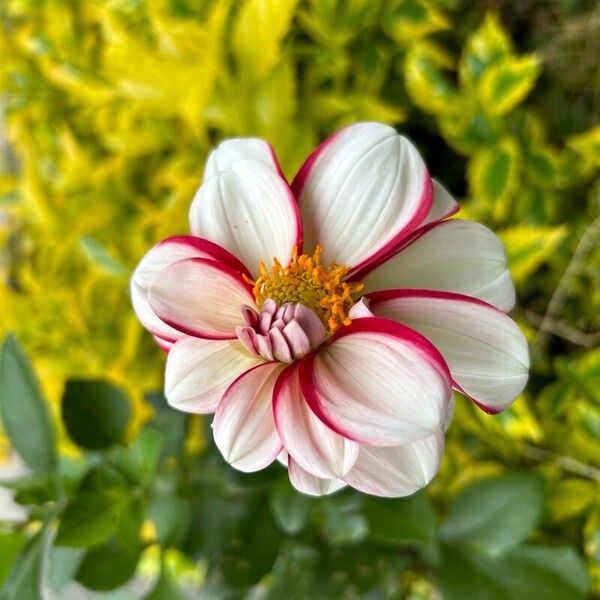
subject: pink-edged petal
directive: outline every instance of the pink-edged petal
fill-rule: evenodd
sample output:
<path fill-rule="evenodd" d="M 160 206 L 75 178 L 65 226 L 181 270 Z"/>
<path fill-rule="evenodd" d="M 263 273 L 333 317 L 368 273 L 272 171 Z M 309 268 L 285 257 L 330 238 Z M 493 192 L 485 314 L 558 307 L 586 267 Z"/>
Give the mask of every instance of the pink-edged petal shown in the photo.
<path fill-rule="evenodd" d="M 431 342 L 415 331 L 392 321 L 378 318 L 361 318 L 338 330 L 331 344 L 321 347 L 317 353 L 309 355 L 300 363 L 299 374 L 302 391 L 313 412 L 333 430 L 350 439 L 372 446 L 393 446 L 424 438 L 437 429 L 443 421 L 451 393 L 451 379 L 443 358 Z"/>
<path fill-rule="evenodd" d="M 368 299 L 362 298 L 351 307 L 348 313 L 349 318 L 353 320 L 354 319 L 369 317 L 374 317 L 373 313 L 370 311 L 369 306 Z"/>
<path fill-rule="evenodd" d="M 175 343 L 161 338 L 159 336 L 153 335 L 153 337 L 158 346 L 166 353 L 170 351 L 174 344 Z"/>
<path fill-rule="evenodd" d="M 358 269 L 380 256 L 418 226 L 428 214 L 432 203 L 433 186 L 425 165 L 414 145 L 389 126 L 378 123 L 360 123 L 343 129 L 319 147 L 301 169 L 292 186 L 300 205 L 304 227 L 305 246 L 311 250 L 316 244 L 323 244 L 323 261 L 340 263 Z"/>
<path fill-rule="evenodd" d="M 357 460 L 351 471 L 344 477 L 344 481 L 354 488 L 368 494 L 384 497 L 401 497 L 411 495 L 428 484 L 437 472 L 444 452 L 444 434 L 442 428 L 425 438 L 405 444 L 392 447 L 377 447 L 361 446 Z"/>
<path fill-rule="evenodd" d="M 369 292 L 381 289 L 416 288 L 451 291 L 476 297 L 489 303 L 506 312 L 513 308 L 515 300 L 515 290 L 508 270 L 506 256 L 502 243 L 492 231 L 478 223 L 455 219 L 433 224 L 397 254 L 364 276 L 365 290 Z"/>
<path fill-rule="evenodd" d="M 437 180 L 432 180 L 434 193 L 432 206 L 427 216 L 421 224 L 408 236 L 403 237 L 399 239 L 396 245 L 390 247 L 385 254 L 377 257 L 377 259 L 364 266 L 360 270 L 352 272 L 350 279 L 354 281 L 363 281 L 367 274 L 408 246 L 411 242 L 430 229 L 432 225 L 455 214 L 460 209 L 459 205 L 444 187 Z"/>
<path fill-rule="evenodd" d="M 165 396 L 170 405 L 181 411 L 199 414 L 214 413 L 223 394 L 230 384 L 242 373 L 255 366 L 264 362 L 262 357 L 250 355 L 237 340 L 233 341 L 206 340 L 187 336 L 175 343 L 168 354 L 165 375 Z"/>
<path fill-rule="evenodd" d="M 287 343 L 293 358 L 297 359 L 303 357 L 311 351 L 311 345 L 308 336 L 296 320 L 293 320 L 283 327 L 282 333 Z"/>
<path fill-rule="evenodd" d="M 288 472 L 291 483 L 297 490 L 307 495 L 314 496 L 322 496 L 329 495 L 345 487 L 346 483 L 340 479 L 325 479 L 319 478 L 305 470 L 295 461 L 290 456 L 288 459 Z"/>
<path fill-rule="evenodd" d="M 284 449 L 277 455 L 277 460 L 280 464 L 286 468 L 288 467 L 288 455 L 287 451 Z"/>
<path fill-rule="evenodd" d="M 190 228 L 194 234 L 213 241 L 226 248 L 243 261 L 257 277 L 261 261 L 270 266 L 274 257 L 286 265 L 291 258 L 294 245 L 301 249 L 302 239 L 302 226 L 297 203 L 286 181 L 272 169 L 253 159 L 245 159 L 232 161 L 226 170 L 216 173 L 204 181 L 195 197 L 190 210 Z"/>
<path fill-rule="evenodd" d="M 275 359 L 281 362 L 288 363 L 292 363 L 292 357 L 291 350 L 281 330 L 274 326 L 269 332 L 268 336 Z"/>
<path fill-rule="evenodd" d="M 445 219 L 459 211 L 460 207 L 458 203 L 442 185 L 437 180 L 433 179 L 433 200 L 431 208 L 427 216 L 421 225 L 422 226 Z"/>
<path fill-rule="evenodd" d="M 372 261 L 361 269 L 352 273 L 351 279 L 355 281 L 362 281 L 366 274 L 370 272 L 390 258 L 394 256 L 403 248 L 409 245 L 410 242 L 429 229 L 431 225 L 447 218 L 458 212 L 460 208 L 459 205 L 445 188 L 437 180 L 432 180 L 434 193 L 432 206 L 427 216 L 417 229 L 414 230 L 408 237 L 404 237 L 398 240 L 396 246 L 390 247 L 386 254 L 378 257 L 376 261 Z"/>
<path fill-rule="evenodd" d="M 247 472 L 258 471 L 272 463 L 283 448 L 273 421 L 272 406 L 273 387 L 279 374 L 284 367 L 277 363 L 265 363 L 249 370 L 237 378 L 226 391 L 216 411 L 212 426 L 215 442 L 226 461 L 239 470 Z"/>
<path fill-rule="evenodd" d="M 242 316 L 247 327 L 255 328 L 258 322 L 258 312 L 253 308 L 249 306 L 245 305 L 241 307 Z"/>
<path fill-rule="evenodd" d="M 141 323 L 152 333 L 165 341 L 175 341 L 183 336 L 182 332 L 171 327 L 158 318 L 150 306 L 148 300 L 148 293 L 158 274 L 166 268 L 182 260 L 189 258 L 205 258 L 214 260 L 224 263 L 234 270 L 244 274 L 250 274 L 242 263 L 230 253 L 213 242 L 192 236 L 176 236 L 167 239 L 154 246 L 142 259 L 136 268 L 131 279 L 131 296 L 134 309 Z"/>
<path fill-rule="evenodd" d="M 150 288 L 149 297 L 150 306 L 160 319 L 172 327 L 188 335 L 211 339 L 234 339 L 236 326 L 245 325 L 241 310 L 242 305 L 253 303 L 254 299 L 251 290 L 236 271 L 219 262 L 201 258 L 190 258 L 178 262 L 161 271 Z"/>
<path fill-rule="evenodd" d="M 311 349 L 317 348 L 324 340 L 326 336 L 325 330 L 322 322 L 312 309 L 296 302 L 294 309 L 294 319 L 301 327 L 306 334 L 310 343 Z"/>
<path fill-rule="evenodd" d="M 258 350 L 261 355 L 267 359 L 271 361 L 275 359 L 272 346 L 271 341 L 268 335 L 264 335 L 258 334 L 257 336 Z"/>
<path fill-rule="evenodd" d="M 255 330 L 250 327 L 246 326 L 237 326 L 236 329 L 236 336 L 246 349 L 246 350 L 252 354 L 259 354 L 258 339 Z"/>
<path fill-rule="evenodd" d="M 292 365 L 281 374 L 276 384 L 273 396 L 273 407 L 275 422 L 281 439 L 287 451 L 301 467 L 313 475 L 322 479 L 335 479 L 347 473 L 352 467 L 358 455 L 358 444 L 340 435 L 325 425 L 312 411 L 304 399 L 298 378 L 297 365 Z"/>
<path fill-rule="evenodd" d="M 438 348 L 449 366 L 456 387 L 471 397 L 487 412 L 494 413 L 503 410 L 522 392 L 528 379 L 529 355 L 526 339 L 514 321 L 500 310 L 480 300 L 459 294 L 426 290 L 390 290 L 368 294 L 371 310 L 378 316 L 402 322 L 424 335 Z"/>
<path fill-rule="evenodd" d="M 267 142 L 259 138 L 231 138 L 223 141 L 214 149 L 210 153 L 207 160 L 204 173 L 204 179 L 206 180 L 217 174 L 228 171 L 235 162 L 246 159 L 251 159 L 261 163 L 266 167 L 271 169 L 283 178 L 282 172 L 274 151 L 271 145 Z"/>

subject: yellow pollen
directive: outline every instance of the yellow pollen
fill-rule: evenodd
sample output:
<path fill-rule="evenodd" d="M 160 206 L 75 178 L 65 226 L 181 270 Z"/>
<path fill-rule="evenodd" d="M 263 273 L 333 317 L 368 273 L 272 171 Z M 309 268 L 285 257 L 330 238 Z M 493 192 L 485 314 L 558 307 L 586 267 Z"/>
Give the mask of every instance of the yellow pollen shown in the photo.
<path fill-rule="evenodd" d="M 269 297 L 279 305 L 288 302 L 294 302 L 302 304 L 313 310 L 320 318 L 328 332 L 332 334 L 343 325 L 347 325 L 351 322 L 348 313 L 357 295 L 364 287 L 363 283 L 344 282 L 344 279 L 350 268 L 334 263 L 326 267 L 321 264 L 322 247 L 317 245 L 313 255 L 303 254 L 299 256 L 295 246 L 290 263 L 284 268 L 275 257 L 270 272 L 264 263 L 260 263 L 260 276 L 254 281 L 246 278 L 249 283 L 253 285 L 253 292 L 259 309 Z"/>

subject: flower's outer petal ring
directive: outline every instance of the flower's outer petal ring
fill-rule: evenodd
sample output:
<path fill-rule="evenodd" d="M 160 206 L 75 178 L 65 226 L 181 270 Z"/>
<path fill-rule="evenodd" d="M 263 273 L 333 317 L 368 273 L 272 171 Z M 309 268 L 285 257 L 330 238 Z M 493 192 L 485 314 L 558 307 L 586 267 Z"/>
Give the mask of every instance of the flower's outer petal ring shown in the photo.
<path fill-rule="evenodd" d="M 194 234 L 213 241 L 226 248 L 246 264 L 256 278 L 261 261 L 268 267 L 276 257 L 284 266 L 291 260 L 294 245 L 300 250 L 302 245 L 302 226 L 298 205 L 286 181 L 270 167 L 261 162 L 251 159 L 232 161 L 227 170 L 216 173 L 204 181 L 197 193 L 190 209 L 190 228 Z"/>
<path fill-rule="evenodd" d="M 284 446 L 287 451 L 302 468 L 321 479 L 334 479 L 346 474 L 352 467 L 358 455 L 358 444 L 340 435 L 325 425 L 312 411 L 303 397 L 298 378 L 297 364 L 293 364 L 282 373 L 277 381 L 273 396 L 273 409 L 276 426 Z"/>
<path fill-rule="evenodd" d="M 193 258 L 180 261 L 161 271 L 150 288 L 149 297 L 150 306 L 159 318 L 172 327 L 188 335 L 209 339 L 234 339 L 236 327 L 244 324 L 241 305 L 254 305 L 254 298 L 250 289 L 237 272 L 222 263 L 204 258 Z"/>
<path fill-rule="evenodd" d="M 305 470 L 296 462 L 290 457 L 288 457 L 288 473 L 290 481 L 295 488 L 302 493 L 312 496 L 320 496 L 329 495 L 345 487 L 346 483 L 340 479 L 324 479 L 317 477 Z"/>
<path fill-rule="evenodd" d="M 460 207 L 458 203 L 450 194 L 443 185 L 438 182 L 437 180 L 433 179 L 433 200 L 431 208 L 427 216 L 420 226 L 423 226 L 446 219 L 459 211 Z"/>
<path fill-rule="evenodd" d="M 378 123 L 361 123 L 345 128 L 321 144 L 302 166 L 292 185 L 300 206 L 304 226 L 305 246 L 310 250 L 317 244 L 323 244 L 323 261 L 347 265 L 356 271 L 384 254 L 416 228 L 425 219 L 432 205 L 433 185 L 424 163 L 415 147 L 391 127 Z"/>
<path fill-rule="evenodd" d="M 427 290 L 390 290 L 367 294 L 371 310 L 378 316 L 399 321 L 418 331 L 432 342 L 445 358 L 455 383 L 455 387 L 472 398 L 487 412 L 496 413 L 506 408 L 523 390 L 528 379 L 529 357 L 526 339 L 514 321 L 500 310 L 480 300 L 459 294 Z"/>
<path fill-rule="evenodd" d="M 377 447 L 361 446 L 358 458 L 352 470 L 344 477 L 344 481 L 357 490 L 372 495 L 386 497 L 401 497 L 411 495 L 428 484 L 437 472 L 444 452 L 444 434 L 441 428 L 428 437 L 402 445 L 391 447 Z"/>
<path fill-rule="evenodd" d="M 239 341 L 219 340 L 208 340 L 191 337 L 186 337 L 175 343 L 168 354 L 165 375 L 165 397 L 170 405 L 181 411 L 199 414 L 207 414 L 215 411 L 225 391 L 240 374 L 265 361 L 261 357 L 249 355 Z"/>
<path fill-rule="evenodd" d="M 492 231 L 479 223 L 454 219 L 435 223 L 428 227 L 399 252 L 364 276 L 365 290 L 369 292 L 383 289 L 412 288 L 440 290 L 459 293 L 479 298 L 506 312 L 511 310 L 515 302 L 515 290 L 508 270 L 506 256 L 502 243 Z"/>
<path fill-rule="evenodd" d="M 176 236 L 164 240 L 147 252 L 136 268 L 131 279 L 131 295 L 133 307 L 140 321 L 146 329 L 165 342 L 172 342 L 182 337 L 183 333 L 171 327 L 158 318 L 149 305 L 148 292 L 160 272 L 175 263 L 188 258 L 205 258 L 222 262 L 241 274 L 251 275 L 245 266 L 230 253 L 213 242 L 192 236 Z M 164 350 L 164 344 L 157 341 Z"/>
<path fill-rule="evenodd" d="M 256 161 L 271 169 L 283 179 L 285 179 L 273 148 L 269 143 L 262 139 L 246 137 L 247 138 L 233 138 L 224 140 L 214 149 L 210 153 L 207 159 L 204 172 L 204 180 L 207 180 L 214 175 L 224 172 L 230 169 L 233 163 L 246 159 L 251 159 Z"/>
<path fill-rule="evenodd" d="M 427 437 L 440 426 L 444 419 L 451 394 L 451 378 L 444 359 L 431 342 L 412 329 L 389 320 L 377 318 L 361 318 L 340 329 L 332 338 L 332 343 L 305 357 L 298 366 L 302 392 L 313 411 L 324 423 L 344 437 L 372 446 L 394 446 Z"/>
<path fill-rule="evenodd" d="M 272 400 L 273 390 L 277 377 L 285 367 L 281 363 L 269 362 L 257 366 L 244 373 L 235 380 L 226 391 L 216 411 L 212 426 L 215 442 L 226 461 L 239 471 L 252 472 L 265 468 L 275 460 L 283 447 L 273 421 Z"/>

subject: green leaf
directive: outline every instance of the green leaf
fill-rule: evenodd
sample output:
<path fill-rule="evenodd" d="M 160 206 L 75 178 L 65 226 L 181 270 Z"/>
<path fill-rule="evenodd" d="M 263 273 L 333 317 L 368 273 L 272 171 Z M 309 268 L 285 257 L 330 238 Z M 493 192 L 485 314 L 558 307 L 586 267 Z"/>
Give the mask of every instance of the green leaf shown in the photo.
<path fill-rule="evenodd" d="M 149 517 L 154 523 L 156 528 L 157 538 L 162 546 L 169 546 L 174 545 L 183 538 L 188 529 L 190 518 L 190 511 L 188 502 L 184 499 L 169 495 L 159 495 L 154 498 L 150 504 L 149 513 Z"/>
<path fill-rule="evenodd" d="M 440 116 L 439 121 L 440 130 L 447 141 L 456 151 L 467 156 L 478 152 L 482 149 L 495 145 L 498 140 L 498 131 L 494 123 L 486 116 L 480 112 L 475 112 L 459 108 L 455 111 Z"/>
<path fill-rule="evenodd" d="M 369 498 L 365 503 L 363 513 L 367 520 L 371 538 L 376 541 L 396 546 L 414 546 L 419 548 L 424 558 L 432 564 L 437 564 L 439 557 L 437 520 L 433 507 L 424 495 L 420 493 L 406 498 L 394 499 L 381 499 Z"/>
<path fill-rule="evenodd" d="M 600 125 L 596 125 L 596 126 L 585 132 L 572 137 L 568 141 L 568 145 L 572 149 L 589 163 L 597 168 L 600 167 Z"/>
<path fill-rule="evenodd" d="M 56 592 L 61 592 L 72 580 L 81 562 L 85 551 L 80 548 L 72 548 L 61 546 L 55 546 L 50 549 L 48 556 L 48 580 L 52 588 Z"/>
<path fill-rule="evenodd" d="M 335 511 L 329 511 L 326 513 L 325 526 L 325 533 L 332 543 L 337 544 L 359 543 L 367 537 L 368 533 L 368 526 L 366 520 L 363 515 L 357 514 L 341 514 Z"/>
<path fill-rule="evenodd" d="M 353 495 L 347 495 L 343 493 L 335 496 L 327 497 L 322 504 L 325 513 L 324 528 L 324 533 L 331 542 L 335 544 L 354 544 L 363 541 L 367 536 L 369 531 L 367 521 L 363 514 L 359 512 L 361 502 L 360 498 Z"/>
<path fill-rule="evenodd" d="M 56 465 L 55 436 L 49 412 L 43 399 L 33 371 L 25 354 L 13 336 L 8 336 L 3 345 L 0 356 L 0 414 L 3 428 L 12 445 L 26 463 L 34 472 L 43 474 L 53 470 Z"/>
<path fill-rule="evenodd" d="M 417 494 L 406 498 L 396 499 L 379 499 L 369 498 L 365 503 L 363 513 L 367 519 L 371 535 L 374 539 L 388 543 L 401 545 L 408 544 L 429 542 L 437 537 L 437 525 L 434 511 L 430 503 L 423 494 Z"/>
<path fill-rule="evenodd" d="M 310 510 L 315 503 L 310 497 L 300 494 L 292 487 L 287 477 L 281 479 L 273 488 L 271 496 L 271 507 L 275 521 L 279 528 L 285 533 L 291 535 L 295 535 L 301 532 L 306 526 Z"/>
<path fill-rule="evenodd" d="M 247 76 L 255 80 L 260 80 L 267 76 L 281 58 L 280 46 L 291 25 L 297 0 L 245 0 L 239 12 L 233 28 L 232 43 L 233 49 L 241 71 Z M 261 40 L 260 44 L 256 43 L 257 39 Z"/>
<path fill-rule="evenodd" d="M 560 183 L 560 157 L 556 151 L 549 147 L 539 146 L 530 147 L 525 163 L 527 166 L 527 172 L 536 183 L 544 189 L 552 189 L 557 187 Z"/>
<path fill-rule="evenodd" d="M 56 495 L 56 478 L 54 474 L 32 474 L 18 479 L 1 481 L 2 486 L 15 492 L 14 497 L 15 502 L 22 505 L 41 505 L 54 499 Z"/>
<path fill-rule="evenodd" d="M 107 492 L 93 491 L 88 492 L 84 491 L 77 496 L 66 508 L 61 517 L 55 541 L 57 545 L 76 547 L 90 547 L 106 541 L 116 530 L 116 516 L 124 501 L 124 497 L 120 499 L 113 494 Z"/>
<path fill-rule="evenodd" d="M 484 74 L 479 83 L 478 89 L 480 102 L 489 114 L 496 116 L 500 116 L 515 108 L 524 99 L 534 86 L 539 72 L 539 60 L 533 56 L 507 58 L 501 62 L 490 67 Z"/>
<path fill-rule="evenodd" d="M 462 600 L 466 598 L 484 598 L 488 600 L 530 600 L 534 598 L 542 598 L 546 600 L 578 600 L 584 598 L 588 588 L 587 574 L 584 563 L 571 547 L 554 548 L 538 546 L 526 546 L 515 549 L 496 559 L 481 553 L 471 553 L 464 548 L 448 545 L 444 547 L 443 561 L 440 570 L 440 582 L 444 600 Z"/>
<path fill-rule="evenodd" d="M 474 197 L 479 201 L 486 202 L 491 208 L 501 212 L 506 211 L 509 205 L 506 201 L 512 193 L 516 186 L 520 155 L 519 148 L 511 138 L 505 138 L 495 146 L 482 150 L 471 159 L 468 172 L 469 181 Z"/>
<path fill-rule="evenodd" d="M 443 558 L 439 572 L 440 586 L 444 600 L 482 599 L 489 600 L 514 600 L 507 597 L 503 589 L 501 581 L 497 581 L 495 577 L 490 577 L 486 571 L 481 569 L 477 560 L 466 553 L 464 549 L 458 546 L 443 545 Z"/>
<path fill-rule="evenodd" d="M 133 481 L 140 482 L 143 484 L 147 484 L 151 482 L 158 467 L 161 455 L 162 439 L 160 432 L 151 429 L 143 429 L 129 448 L 117 448 L 114 454 L 115 465 Z"/>
<path fill-rule="evenodd" d="M 573 548 L 567 547 L 523 546 L 512 551 L 501 561 L 506 567 L 506 572 L 512 575 L 508 580 L 514 588 L 515 597 L 521 588 L 523 597 L 536 597 L 532 590 L 527 589 L 539 573 L 539 586 L 544 582 L 544 598 L 549 600 L 554 596 L 557 600 L 583 597 L 588 590 L 589 584 L 586 566 L 583 560 Z M 513 578 L 520 571 L 523 575 L 522 579 Z"/>
<path fill-rule="evenodd" d="M 62 415 L 68 434 L 80 447 L 93 450 L 105 449 L 117 443 L 123 442 L 126 428 L 130 415 L 130 407 L 126 395 L 118 388 L 104 381 L 84 380 L 69 380 L 62 398 Z"/>
<path fill-rule="evenodd" d="M 161 459 L 163 460 L 168 457 L 174 456 L 178 453 L 184 442 L 187 426 L 186 415 L 169 407 L 166 400 L 161 392 L 151 393 L 146 395 L 146 399 L 153 407 L 155 413 L 147 427 L 160 433 L 161 441 Z"/>
<path fill-rule="evenodd" d="M 25 539 L 23 534 L 19 532 L 13 532 L 11 533 L 0 533 L 0 586 L 2 586 L 8 575 L 11 567 L 15 559 L 25 542 Z"/>
<path fill-rule="evenodd" d="M 127 582 L 134 574 L 139 558 L 139 549 L 131 550 L 113 539 L 104 545 L 88 550 L 76 574 L 76 580 L 89 589 L 100 591 L 111 590 Z"/>
<path fill-rule="evenodd" d="M 441 530 L 443 537 L 448 540 L 456 540 L 480 547 L 491 553 L 499 554 L 523 541 L 535 526 L 541 515 L 543 507 L 543 494 L 541 482 L 537 476 L 528 474 L 508 474 L 495 478 L 483 479 L 466 488 L 457 498 Z"/>
<path fill-rule="evenodd" d="M 488 12 L 482 25 L 468 39 L 463 51 L 459 67 L 460 82 L 464 86 L 468 86 L 478 80 L 489 67 L 512 55 L 512 44 L 506 32 L 502 27 L 497 16 Z"/>
<path fill-rule="evenodd" d="M 9 574 L 0 593 L 0 600 L 42 600 L 40 586 L 46 537 L 46 531 L 42 529 L 27 541 L 15 559 Z"/>
<path fill-rule="evenodd" d="M 441 12 L 436 9 L 435 5 L 427 0 L 395 0 L 386 5 L 382 18 L 382 25 L 385 32 L 396 41 L 402 44 L 406 44 L 435 32 L 449 28 L 451 23 Z"/>
<path fill-rule="evenodd" d="M 563 226 L 517 225 L 502 231 L 498 234 L 507 249 L 508 263 L 511 274 L 517 284 L 523 283 L 543 264 L 553 257 L 557 251 L 557 249 L 567 233 L 567 229 Z"/>
<path fill-rule="evenodd" d="M 443 71 L 453 68 L 453 59 L 443 48 L 425 40 L 414 43 L 407 53 L 404 70 L 407 89 L 412 99 L 422 110 L 435 114 L 445 114 L 455 111 L 459 97 L 456 89 Z"/>
<path fill-rule="evenodd" d="M 155 586 L 145 598 L 144 600 L 186 600 L 187 596 L 172 578 L 165 567 L 163 566 L 160 576 Z"/>
<path fill-rule="evenodd" d="M 89 235 L 83 235 L 80 239 L 80 246 L 82 251 L 88 260 L 92 263 L 99 266 L 103 270 L 109 274 L 117 276 L 127 274 L 127 269 L 121 263 L 111 256 L 103 244 Z"/>

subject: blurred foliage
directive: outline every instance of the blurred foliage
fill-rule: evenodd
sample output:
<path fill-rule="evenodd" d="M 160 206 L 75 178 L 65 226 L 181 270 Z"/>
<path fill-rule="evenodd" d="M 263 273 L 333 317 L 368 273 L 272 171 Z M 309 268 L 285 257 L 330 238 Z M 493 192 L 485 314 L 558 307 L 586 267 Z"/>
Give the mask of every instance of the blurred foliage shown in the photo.
<path fill-rule="evenodd" d="M 207 597 L 300 598 L 446 598 L 581 598 L 590 589 L 600 595 L 600 285 L 600 128 L 598 124 L 600 12 L 594 2 L 562 0 L 469 3 L 454 0 L 6 0 L 0 4 L 0 105 L 5 131 L 0 140 L 0 336 L 13 331 L 34 364 L 41 390 L 26 357 L 13 337 L 5 343 L 0 364 L 0 413 L 5 434 L 33 473 L 5 484 L 29 513 L 26 524 L 0 523 L 1 600 L 37 598 L 42 563 L 45 584 L 59 594 L 73 578 L 94 591 L 116 588 L 136 573 L 157 579 L 148 599 L 192 597 L 200 585 Z M 316 501 L 291 491 L 278 464 L 257 476 L 239 475 L 223 463 L 203 434 L 208 423 L 170 411 L 155 390 L 160 389 L 164 357 L 134 319 L 128 296 L 128 274 L 145 251 L 159 239 L 187 230 L 187 210 L 209 149 L 225 136 L 256 135 L 271 140 L 289 177 L 314 145 L 340 126 L 360 119 L 391 122 L 416 142 L 432 171 L 462 202 L 461 214 L 490 224 L 504 240 L 520 298 L 515 316 L 531 341 L 532 377 L 526 393 L 506 412 L 490 418 L 459 397 L 441 473 L 424 494 L 396 501 L 373 500 L 348 491 Z"/>

